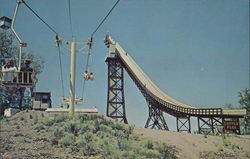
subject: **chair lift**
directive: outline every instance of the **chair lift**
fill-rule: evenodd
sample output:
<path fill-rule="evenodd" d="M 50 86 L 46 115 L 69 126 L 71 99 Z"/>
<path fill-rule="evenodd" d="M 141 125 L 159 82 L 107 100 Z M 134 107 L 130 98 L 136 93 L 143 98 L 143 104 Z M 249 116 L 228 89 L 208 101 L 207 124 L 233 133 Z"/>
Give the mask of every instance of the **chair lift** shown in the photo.
<path fill-rule="evenodd" d="M 61 104 L 61 107 L 66 108 L 68 109 L 69 107 L 70 99 L 68 98 L 64 98 L 63 100 L 64 104 Z M 83 103 L 83 99 L 81 98 L 75 98 L 75 104 L 77 105 L 78 104 L 82 104 Z"/>
<path fill-rule="evenodd" d="M 92 45 L 93 41 L 93 37 L 90 37 L 88 40 L 87 44 L 89 47 L 88 55 L 87 60 L 85 71 L 83 74 L 84 79 L 87 80 L 94 80 L 94 76 L 93 72 L 89 72 L 88 69 L 89 71 L 89 62 L 91 54 Z"/>
<path fill-rule="evenodd" d="M 0 28 L 4 29 L 5 30 L 9 29 L 11 26 L 12 20 L 9 18 L 4 16 L 0 18 Z"/>
<path fill-rule="evenodd" d="M 37 81 L 36 78 L 36 74 L 32 68 L 30 66 L 31 61 L 27 59 L 25 61 L 24 65 L 22 65 L 22 48 L 27 46 L 27 43 L 23 42 L 18 35 L 14 29 L 14 26 L 18 10 L 20 5 L 20 4 L 24 2 L 22 0 L 18 0 L 15 10 L 13 18 L 13 20 L 9 18 L 4 16 L 0 18 L 0 28 L 5 29 L 9 29 L 9 27 L 14 34 L 16 38 L 19 42 L 20 43 L 19 47 L 19 51 L 18 66 L 15 65 L 14 61 L 7 61 L 2 67 L 0 73 L 0 79 L 1 83 L 5 86 L 17 86 L 17 85 L 21 87 L 34 87 L 35 82 Z"/>

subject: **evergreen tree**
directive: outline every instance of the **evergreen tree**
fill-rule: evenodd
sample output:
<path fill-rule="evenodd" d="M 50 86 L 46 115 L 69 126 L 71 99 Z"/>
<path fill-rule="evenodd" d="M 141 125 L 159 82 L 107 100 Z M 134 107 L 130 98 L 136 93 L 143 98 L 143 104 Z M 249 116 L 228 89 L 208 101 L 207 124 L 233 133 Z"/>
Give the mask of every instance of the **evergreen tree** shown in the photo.
<path fill-rule="evenodd" d="M 242 108 L 246 109 L 247 113 L 247 114 L 244 120 L 244 124 L 245 132 L 246 134 L 250 134 L 250 89 L 247 88 L 245 89 L 240 92 L 239 91 L 239 96 L 240 98 L 239 103 L 241 104 Z"/>

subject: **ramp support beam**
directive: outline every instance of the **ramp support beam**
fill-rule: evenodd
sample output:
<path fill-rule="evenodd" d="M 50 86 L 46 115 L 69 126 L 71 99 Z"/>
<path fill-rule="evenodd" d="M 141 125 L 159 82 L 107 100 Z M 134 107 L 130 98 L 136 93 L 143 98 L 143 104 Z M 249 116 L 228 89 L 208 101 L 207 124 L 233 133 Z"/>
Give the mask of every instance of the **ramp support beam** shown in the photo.
<path fill-rule="evenodd" d="M 211 133 L 215 134 L 219 133 L 223 133 L 224 131 L 223 124 L 224 118 L 214 117 L 209 118 L 203 117 L 197 117 L 198 121 L 198 132 L 201 133 L 209 134 Z"/>
<path fill-rule="evenodd" d="M 149 101 L 148 103 L 149 111 L 149 116 L 146 123 L 145 128 L 157 128 L 161 130 L 169 130 L 169 129 L 163 115 L 163 112 L 159 109 L 158 109 L 152 105 L 151 105 Z"/>
<path fill-rule="evenodd" d="M 176 118 L 177 126 L 177 131 L 180 132 L 185 132 L 185 131 L 189 133 L 191 133 L 191 127 L 190 120 L 190 116 L 182 117 L 177 116 Z"/>
<path fill-rule="evenodd" d="M 126 116 L 125 106 L 124 87 L 124 71 L 123 67 L 119 58 L 115 57 L 108 57 L 106 60 L 106 62 L 108 66 L 108 84 L 107 103 L 107 110 L 106 114 L 107 116 L 115 119 L 125 123 L 127 124 L 128 122 Z"/>

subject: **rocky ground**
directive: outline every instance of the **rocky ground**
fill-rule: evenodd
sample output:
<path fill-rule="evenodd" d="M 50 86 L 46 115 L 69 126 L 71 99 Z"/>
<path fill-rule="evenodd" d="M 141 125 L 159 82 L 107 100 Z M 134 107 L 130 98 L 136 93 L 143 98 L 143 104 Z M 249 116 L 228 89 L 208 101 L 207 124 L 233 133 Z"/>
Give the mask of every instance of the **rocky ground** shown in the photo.
<path fill-rule="evenodd" d="M 66 158 L 86 158 L 86 157 L 69 154 L 63 149 L 56 145 L 52 145 L 50 139 L 52 134 L 45 129 L 40 129 L 36 124 L 36 128 L 34 124 L 36 117 L 42 117 L 48 115 L 44 112 L 24 111 L 26 112 L 21 112 L 10 118 L 1 120 L 0 131 L 0 159 L 6 159 L 11 158 L 15 159 L 28 158 L 59 158 L 57 159 Z M 157 130 L 139 128 L 135 127 L 133 131 L 138 135 L 146 138 L 150 138 L 159 142 L 163 142 L 176 148 L 178 152 L 177 157 L 181 159 L 198 159 L 202 158 L 207 159 L 250 159 L 250 135 L 236 135 L 232 134 L 215 136 L 216 135 L 209 135 L 191 134 Z"/>

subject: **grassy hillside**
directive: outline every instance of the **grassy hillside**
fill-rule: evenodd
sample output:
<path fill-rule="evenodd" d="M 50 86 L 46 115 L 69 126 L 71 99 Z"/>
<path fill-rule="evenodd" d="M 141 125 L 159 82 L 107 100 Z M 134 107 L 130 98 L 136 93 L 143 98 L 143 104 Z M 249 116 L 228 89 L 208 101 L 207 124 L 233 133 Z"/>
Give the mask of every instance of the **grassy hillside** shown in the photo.
<path fill-rule="evenodd" d="M 5 118 L 0 120 L 0 159 L 6 159 L 10 158 L 21 159 L 23 158 L 28 159 L 36 158 L 43 159 L 113 159 L 173 159 L 177 158 L 182 159 L 250 159 L 250 135 L 237 135 L 233 134 L 215 135 L 209 135 L 182 133 L 177 132 L 156 130 L 134 127 L 122 124 L 102 115 L 78 115 L 71 117 L 67 115 L 50 115 L 45 112 L 29 111 L 23 111 L 10 118 Z"/>
<path fill-rule="evenodd" d="M 1 135 L 0 142 L 1 146 L 0 153 L 2 158 L 68 158 L 117 159 L 121 158 L 132 159 L 144 158 L 155 159 L 153 158 L 162 159 L 171 159 L 176 158 L 177 152 L 174 147 L 161 142 L 158 142 L 148 138 L 137 135 L 133 133 L 134 127 L 122 124 L 118 122 L 109 119 L 101 115 L 78 115 L 74 116 L 62 115 L 50 116 L 44 112 L 27 111 L 21 112 L 10 118 L 1 119 L 1 124 L 0 131 Z"/>

